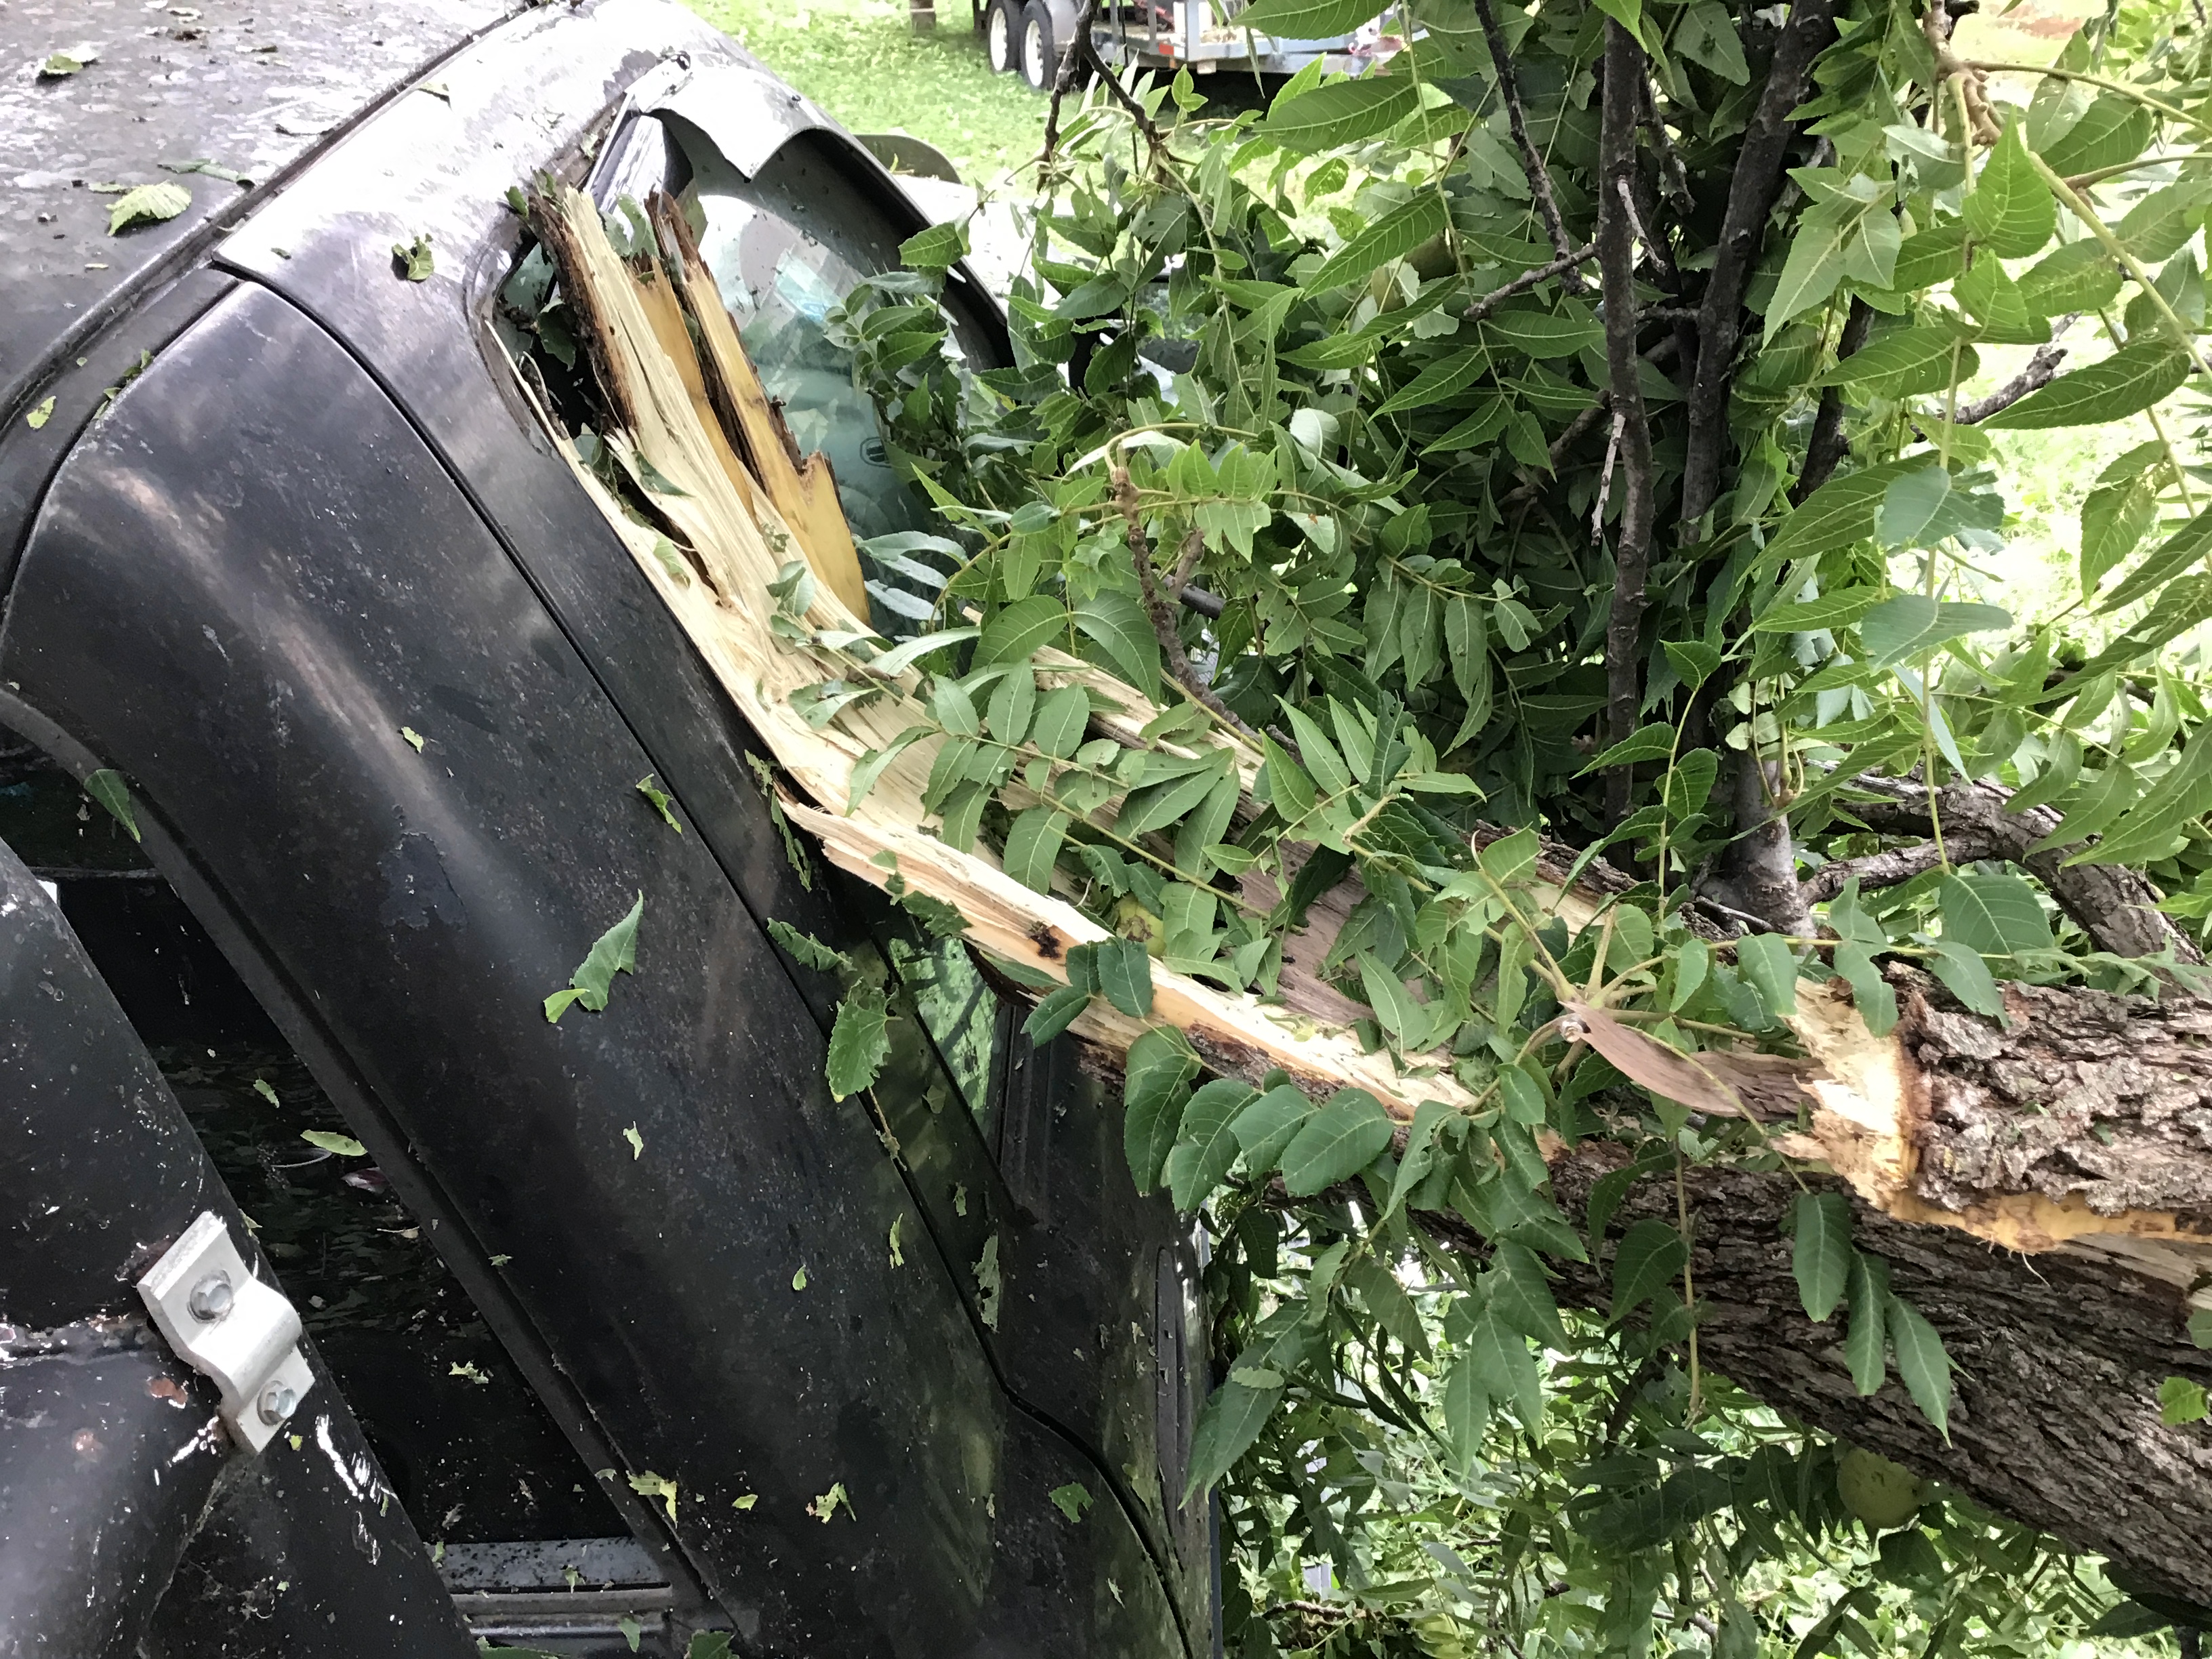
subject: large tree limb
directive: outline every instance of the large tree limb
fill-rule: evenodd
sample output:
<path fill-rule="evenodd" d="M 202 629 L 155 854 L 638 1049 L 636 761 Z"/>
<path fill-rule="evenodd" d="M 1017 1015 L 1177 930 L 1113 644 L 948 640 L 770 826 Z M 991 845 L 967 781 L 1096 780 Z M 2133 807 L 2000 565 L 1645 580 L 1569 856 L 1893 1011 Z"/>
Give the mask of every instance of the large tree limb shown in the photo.
<path fill-rule="evenodd" d="M 1632 198 L 1638 112 L 1644 79 L 1644 54 L 1618 21 L 1606 23 L 1600 152 L 1600 196 L 1597 234 L 1612 410 L 1625 482 L 1614 547 L 1614 579 L 1607 628 L 1607 741 L 1615 744 L 1637 727 L 1642 697 L 1640 642 L 1654 515 L 1652 446 L 1641 386 L 1634 274 L 1638 227 Z M 1632 767 L 1623 765 L 1608 773 L 1606 787 L 1607 817 L 1617 823 L 1628 815 L 1632 793 Z"/>
<path fill-rule="evenodd" d="M 1796 134 L 1790 115 L 1801 100 L 1812 62 L 1834 37 L 1833 0 L 1796 0 L 1780 33 L 1759 103 L 1744 139 L 1732 181 L 1714 264 L 1700 306 L 1698 355 L 1688 398 L 1688 431 L 1680 518 L 1691 539 L 1717 495 L 1723 448 L 1727 440 L 1727 401 L 1734 361 L 1741 336 L 1743 293 L 1763 243 L 1767 221 L 1781 186 L 1790 144 Z"/>
<path fill-rule="evenodd" d="M 1958 839 L 1952 861 L 1999 858 L 2029 869 L 2099 949 L 2131 957 L 2155 955 L 2171 947 L 2181 961 L 2197 963 L 2204 960 L 2193 944 L 2156 908 L 2159 895 L 2142 874 L 2117 865 L 2065 863 L 2074 847 L 2034 852 L 2030 849 L 2060 823 L 2062 814 L 2046 806 L 2015 813 L 2007 805 L 2010 792 L 1991 783 L 1954 782 L 1937 791 L 1935 805 L 1947 842 Z M 1933 834 L 1926 787 L 1917 781 L 1869 774 L 1856 780 L 1856 787 L 1876 799 L 1850 801 L 1845 810 L 1879 833 L 1931 840 Z M 1849 874 L 1831 880 L 1825 870 L 1814 875 L 1814 897 L 1832 898 Z"/>
<path fill-rule="evenodd" d="M 1857 1395 L 1843 1356 L 1844 1316 L 1818 1325 L 1803 1316 L 1781 1221 L 1796 1189 L 1787 1174 L 1697 1167 L 1687 1171 L 1702 1362 L 1776 1407 L 1943 1482 L 1988 1508 L 2049 1531 L 2185 1598 L 2212 1602 L 2212 1446 L 2200 1428 L 2162 1425 L 2155 1393 L 2165 1376 L 2179 1374 L 2212 1386 L 2212 1355 L 2193 1346 L 2183 1328 L 2190 1308 L 2186 1266 L 2083 1243 L 2029 1257 L 2004 1253 L 1960 1231 L 1901 1223 L 1855 1200 L 1855 1242 L 1890 1263 L 1893 1286 L 1932 1322 L 1958 1367 L 1948 1446 L 1893 1379 L 1870 1398 Z M 1624 1160 L 1620 1147 L 1589 1142 L 1553 1163 L 1554 1190 L 1570 1217 L 1580 1217 L 1592 1181 Z M 1675 1216 L 1672 1181 L 1656 1178 L 1632 1190 L 1614 1225 Z M 1601 1310 L 1606 1304 L 1607 1255 L 1592 1267 L 1566 1267 L 1561 1299 Z"/>

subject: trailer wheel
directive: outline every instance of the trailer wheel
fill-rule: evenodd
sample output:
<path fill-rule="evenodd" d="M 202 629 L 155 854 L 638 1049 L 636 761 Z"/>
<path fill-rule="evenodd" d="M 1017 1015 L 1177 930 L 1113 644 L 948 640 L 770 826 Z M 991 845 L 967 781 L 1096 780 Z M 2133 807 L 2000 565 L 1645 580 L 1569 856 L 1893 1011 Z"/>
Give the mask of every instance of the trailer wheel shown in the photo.
<path fill-rule="evenodd" d="M 984 21 L 988 60 L 993 72 L 1003 74 L 1014 70 L 1019 48 L 1020 9 L 1010 0 L 990 0 Z"/>
<path fill-rule="evenodd" d="M 1057 76 L 1063 49 L 1056 40 L 1052 16 L 1042 0 L 1028 0 L 1023 9 L 1021 33 L 1021 69 L 1024 79 L 1033 89 L 1041 92 L 1049 91 Z"/>

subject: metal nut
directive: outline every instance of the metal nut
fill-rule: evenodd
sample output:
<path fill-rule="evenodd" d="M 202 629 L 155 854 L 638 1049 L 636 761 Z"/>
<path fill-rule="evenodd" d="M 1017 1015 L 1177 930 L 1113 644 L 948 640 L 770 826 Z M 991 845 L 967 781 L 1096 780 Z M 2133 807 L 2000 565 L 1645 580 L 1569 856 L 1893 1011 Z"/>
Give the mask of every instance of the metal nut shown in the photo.
<path fill-rule="evenodd" d="M 274 1425 L 286 1421 L 293 1415 L 298 1406 L 298 1395 L 292 1388 L 279 1382 L 270 1384 L 260 1395 L 256 1408 L 263 1422 Z"/>
<path fill-rule="evenodd" d="M 234 1291 L 228 1273 L 216 1272 L 204 1278 L 194 1285 L 187 1297 L 187 1309 L 194 1318 L 204 1322 L 212 1322 L 220 1319 L 229 1311 L 234 1301 Z"/>

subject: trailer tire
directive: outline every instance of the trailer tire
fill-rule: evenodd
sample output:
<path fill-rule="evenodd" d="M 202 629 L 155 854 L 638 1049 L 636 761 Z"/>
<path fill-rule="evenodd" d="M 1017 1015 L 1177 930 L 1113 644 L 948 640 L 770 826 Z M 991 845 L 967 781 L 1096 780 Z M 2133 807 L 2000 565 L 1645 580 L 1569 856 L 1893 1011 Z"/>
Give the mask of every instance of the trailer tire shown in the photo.
<path fill-rule="evenodd" d="M 1060 41 L 1053 13 L 1043 0 L 1027 0 L 1022 10 L 1019 56 L 1022 76 L 1033 90 L 1048 93 L 1057 78 L 1063 52 L 1071 43 Z"/>
<path fill-rule="evenodd" d="M 1012 73 L 1019 61 L 1022 18 L 1019 0 L 990 0 L 984 15 L 983 26 L 986 37 L 987 59 L 994 73 Z"/>

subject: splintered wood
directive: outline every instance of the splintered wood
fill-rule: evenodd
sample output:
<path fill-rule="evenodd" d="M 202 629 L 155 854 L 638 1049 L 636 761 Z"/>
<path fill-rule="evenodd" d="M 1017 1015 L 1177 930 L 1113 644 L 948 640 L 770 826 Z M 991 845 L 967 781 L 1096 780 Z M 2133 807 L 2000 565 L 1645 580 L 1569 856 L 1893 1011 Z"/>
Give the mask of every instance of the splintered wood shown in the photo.
<path fill-rule="evenodd" d="M 533 201 L 534 219 L 559 270 L 606 405 L 605 441 L 648 508 L 641 517 L 599 481 L 541 406 L 556 447 L 787 777 L 785 811 L 840 867 L 882 887 L 896 876 L 959 911 L 976 948 L 1064 982 L 1068 949 L 1109 935 L 1070 903 L 1016 882 L 986 848 L 961 851 L 928 832 L 921 799 L 940 740 L 927 736 L 902 750 L 857 804 L 850 796 L 863 757 L 929 720 L 913 670 L 883 676 L 816 640 L 871 637 L 861 566 L 824 456 L 802 457 L 754 368 L 675 203 L 657 195 L 647 208 L 660 257 L 626 260 L 611 245 L 590 199 L 566 187 Z M 1700 1110 L 1766 1120 L 1780 1151 L 1833 1169 L 1869 1204 L 1900 1218 L 1957 1228 L 2014 1249 L 2038 1250 L 2098 1234 L 2140 1251 L 2212 1233 L 2211 1208 L 2115 1206 L 2056 1188 L 2049 1177 L 2027 1191 L 1975 1191 L 1961 1184 L 1957 1156 L 1936 1171 L 1924 1160 L 1930 1078 L 1905 1037 L 1870 1036 L 1838 982 L 1803 990 L 1793 1030 L 1808 1057 L 1798 1062 L 1726 1053 L 1686 1059 L 1601 1011 L 1571 1005 L 1571 1030 L 1632 1078 Z M 1253 1082 L 1279 1066 L 1318 1098 L 1344 1086 L 1367 1090 L 1402 1122 L 1426 1099 L 1468 1109 L 1475 1099 L 1441 1063 L 1401 1067 L 1385 1051 L 1364 1053 L 1350 1022 L 1362 1012 L 1312 973 L 1322 953 L 1309 937 L 1272 1000 L 1229 993 L 1155 964 L 1152 1023 L 1176 1026 L 1217 1072 Z M 1130 746 L 1160 708 L 1122 683 L 1073 658 L 1043 651 L 1036 661 L 1043 684 L 1082 684 L 1091 698 L 1091 731 Z M 1603 883 L 1570 884 L 1548 847 L 1537 869 L 1554 911 L 1578 929 L 1607 901 Z M 1118 1057 L 1146 1027 L 1097 997 L 1071 1030 Z M 876 689 L 817 729 L 792 703 L 793 693 L 836 678 Z M 770 585 L 795 557 L 817 578 L 795 629 L 777 635 Z M 1231 736 L 1249 813 L 1258 755 Z M 1333 932 L 1344 909 L 1328 896 L 1314 909 L 1317 932 Z"/>

